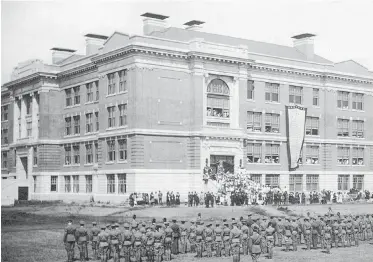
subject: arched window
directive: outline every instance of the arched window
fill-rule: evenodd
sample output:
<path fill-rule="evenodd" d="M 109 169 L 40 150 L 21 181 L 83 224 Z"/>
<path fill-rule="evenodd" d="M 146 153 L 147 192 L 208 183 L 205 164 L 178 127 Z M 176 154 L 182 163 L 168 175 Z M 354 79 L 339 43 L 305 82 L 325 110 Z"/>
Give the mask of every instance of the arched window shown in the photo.
<path fill-rule="evenodd" d="M 229 118 L 230 114 L 229 92 L 229 88 L 228 86 L 223 80 L 219 79 L 213 79 L 209 84 L 207 88 L 207 116 L 225 118 Z"/>

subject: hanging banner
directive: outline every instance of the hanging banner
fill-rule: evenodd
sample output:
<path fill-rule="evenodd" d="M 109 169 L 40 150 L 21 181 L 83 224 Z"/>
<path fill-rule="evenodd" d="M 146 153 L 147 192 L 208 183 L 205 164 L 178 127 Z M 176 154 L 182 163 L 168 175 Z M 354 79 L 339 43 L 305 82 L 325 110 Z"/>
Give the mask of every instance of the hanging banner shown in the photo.
<path fill-rule="evenodd" d="M 302 150 L 305 136 L 305 132 L 306 118 L 307 109 L 296 105 L 294 106 L 286 106 L 287 135 L 288 157 L 289 167 L 289 171 L 294 170 L 299 167 L 298 162 L 301 150 Z"/>

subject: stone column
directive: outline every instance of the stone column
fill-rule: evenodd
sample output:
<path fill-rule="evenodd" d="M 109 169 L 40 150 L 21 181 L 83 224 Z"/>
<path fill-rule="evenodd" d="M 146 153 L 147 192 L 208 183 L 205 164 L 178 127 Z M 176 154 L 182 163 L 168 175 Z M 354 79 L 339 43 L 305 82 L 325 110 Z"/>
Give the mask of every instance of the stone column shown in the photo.
<path fill-rule="evenodd" d="M 21 102 L 20 119 L 21 124 L 20 129 L 20 134 L 21 134 L 20 138 L 25 138 L 27 136 L 26 121 L 26 102 L 23 96 L 21 96 Z"/>
<path fill-rule="evenodd" d="M 20 110 L 18 103 L 19 99 L 15 98 L 14 101 L 14 113 L 13 118 L 14 122 L 13 135 L 13 139 L 15 143 L 19 138 L 20 136 L 19 124 Z"/>
<path fill-rule="evenodd" d="M 38 137 L 38 128 L 39 110 L 38 97 L 38 93 L 34 93 L 33 95 L 32 93 L 32 137 L 33 139 L 37 139 Z"/>

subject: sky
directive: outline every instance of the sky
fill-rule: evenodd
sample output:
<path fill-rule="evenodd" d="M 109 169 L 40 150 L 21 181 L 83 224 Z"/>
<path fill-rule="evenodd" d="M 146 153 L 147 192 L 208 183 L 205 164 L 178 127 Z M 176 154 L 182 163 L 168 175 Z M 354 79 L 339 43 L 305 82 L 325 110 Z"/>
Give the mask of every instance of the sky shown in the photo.
<path fill-rule="evenodd" d="M 133 34 L 142 34 L 142 13 L 149 12 L 170 16 L 167 20 L 169 26 L 181 27 L 186 22 L 194 19 L 206 22 L 202 31 L 291 46 L 292 42 L 291 36 L 302 33 L 312 33 L 317 35 L 315 39 L 315 52 L 319 55 L 334 62 L 352 59 L 373 71 L 373 35 L 372 31 L 373 21 L 373 0 L 282 0 L 192 1 L 138 1 L 90 1 L 67 0 L 61 1 L 1 1 L 1 84 L 9 81 L 12 70 L 18 63 L 31 59 L 40 59 L 47 63 L 51 63 L 51 47 L 58 47 L 74 49 L 79 53 L 85 53 L 85 44 L 84 35 L 88 33 L 102 34 L 109 36 L 115 31 Z"/>

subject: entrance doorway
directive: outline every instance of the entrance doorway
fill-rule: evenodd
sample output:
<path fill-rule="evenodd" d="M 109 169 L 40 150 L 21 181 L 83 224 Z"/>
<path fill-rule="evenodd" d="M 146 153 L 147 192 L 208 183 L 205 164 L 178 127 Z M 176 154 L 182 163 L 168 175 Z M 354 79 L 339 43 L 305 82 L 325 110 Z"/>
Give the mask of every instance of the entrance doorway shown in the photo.
<path fill-rule="evenodd" d="M 212 170 L 212 175 L 215 176 L 215 175 L 217 172 L 217 171 L 220 161 L 222 161 L 224 172 L 225 173 L 227 172 L 234 173 L 234 156 L 218 155 L 210 155 L 210 166 Z"/>
<path fill-rule="evenodd" d="M 29 188 L 27 187 L 18 187 L 18 200 L 28 200 L 28 192 Z"/>

